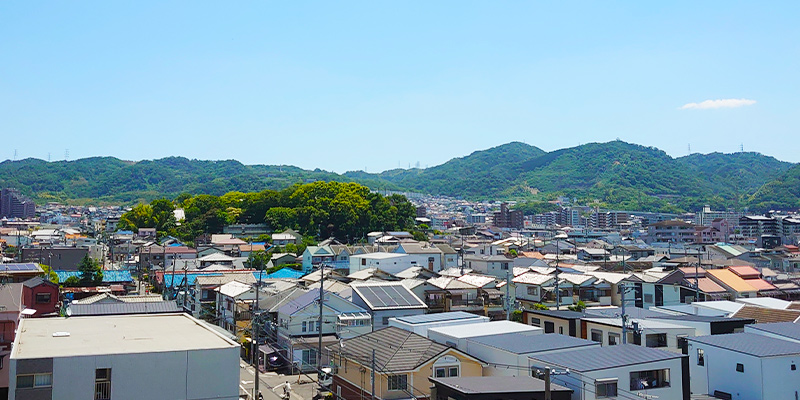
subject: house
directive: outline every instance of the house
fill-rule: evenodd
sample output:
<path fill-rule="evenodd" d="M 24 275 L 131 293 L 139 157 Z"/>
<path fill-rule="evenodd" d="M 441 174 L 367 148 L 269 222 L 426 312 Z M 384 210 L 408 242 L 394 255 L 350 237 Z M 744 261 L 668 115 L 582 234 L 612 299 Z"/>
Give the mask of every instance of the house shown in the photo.
<path fill-rule="evenodd" d="M 754 324 L 756 320 L 749 318 L 740 318 L 717 316 L 691 315 L 669 315 L 650 317 L 651 320 L 659 320 L 674 324 L 693 328 L 697 336 L 715 335 L 740 332 L 744 331 L 749 324 Z"/>
<path fill-rule="evenodd" d="M 396 327 L 413 332 L 426 338 L 428 329 L 433 328 L 447 326 L 462 325 L 489 321 L 488 317 L 460 311 L 448 312 L 393 318 L 389 318 L 389 326 Z"/>
<path fill-rule="evenodd" d="M 678 353 L 682 352 L 682 339 L 691 336 L 695 336 L 695 328 L 649 318 L 628 318 L 629 324 L 627 331 L 627 343 L 650 348 L 656 348 Z M 618 318 L 604 318 L 586 317 L 581 319 L 581 331 L 584 338 L 601 343 L 606 346 L 622 345 L 622 320 Z"/>
<path fill-rule="evenodd" d="M 779 310 L 755 306 L 744 305 L 739 310 L 732 314 L 733 317 L 738 318 L 754 319 L 757 323 L 792 322 L 796 322 L 800 321 L 800 310 L 793 310 L 789 309 L 785 310 Z"/>
<path fill-rule="evenodd" d="M 336 256 L 330 246 L 308 246 L 304 251 L 302 257 L 302 268 L 303 272 L 309 273 L 320 265 L 324 264 L 329 266 L 333 266 Z M 349 261 L 348 266 L 349 268 Z"/>
<path fill-rule="evenodd" d="M 758 400 L 785 399 L 797 398 L 800 388 L 797 384 L 798 373 L 797 364 L 800 364 L 800 343 L 753 333 L 734 333 L 734 334 L 703 336 L 688 338 L 688 351 L 691 374 L 691 388 L 693 393 L 713 395 L 718 398 Z"/>
<path fill-rule="evenodd" d="M 517 333 L 521 336 L 528 337 L 543 334 L 543 329 L 515 322 L 505 321 L 499 321 L 481 322 L 461 325 L 438 327 L 428 329 L 428 338 L 438 343 L 458 348 L 463 351 L 467 351 L 468 345 L 468 339 L 510 333 Z"/>
<path fill-rule="evenodd" d="M 560 373 L 550 377 L 552 382 L 573 390 L 572 400 L 592 400 L 606 398 L 625 398 L 634 399 L 647 396 L 656 396 L 660 399 L 690 400 L 688 357 L 677 353 L 633 345 L 617 345 L 619 346 L 596 347 L 539 355 L 531 357 L 532 368 L 550 368 Z"/>
<path fill-rule="evenodd" d="M 744 327 L 744 332 L 757 334 L 771 337 L 789 341 L 791 342 L 800 343 L 800 325 L 792 322 L 781 322 L 777 323 L 768 323 L 748 325 Z"/>
<path fill-rule="evenodd" d="M 484 363 L 456 349 L 435 342 L 417 334 L 396 327 L 388 327 L 383 329 L 343 341 L 342 345 L 337 344 L 327 348 L 334 366 L 332 389 L 338 399 L 353 400 L 373 397 L 370 383 L 372 374 L 374 373 L 374 399 L 392 399 L 427 398 L 431 396 L 429 377 L 481 377 Z"/>
<path fill-rule="evenodd" d="M 532 272 L 526 272 L 513 278 L 516 299 L 520 301 L 524 307 L 533 307 L 533 303 L 541 303 L 545 298 L 546 291 L 551 290 L 555 282 L 555 275 L 543 274 Z"/>
<path fill-rule="evenodd" d="M 31 279 L 27 280 L 22 283 L 23 289 L 23 304 L 28 308 L 36 311 L 33 317 L 54 316 L 59 310 L 59 285 L 49 281 L 41 277 L 36 277 Z"/>
<path fill-rule="evenodd" d="M 139 248 L 138 258 L 139 256 L 138 268 L 142 271 L 147 271 L 156 266 L 166 270 L 172 268 L 174 264 L 177 260 L 191 260 L 197 258 L 197 250 L 184 246 L 166 246 L 152 245 Z"/>
<path fill-rule="evenodd" d="M 251 319 L 250 308 L 256 297 L 256 290 L 255 286 L 236 281 L 235 280 L 219 286 L 216 290 L 216 314 L 218 321 L 218 325 L 232 333 L 236 334 L 239 330 L 238 321 L 248 321 Z"/>
<path fill-rule="evenodd" d="M 650 242 L 692 243 L 695 241 L 695 225 L 679 220 L 670 220 L 668 221 L 662 221 L 651 224 L 647 226 L 647 237 Z"/>
<path fill-rule="evenodd" d="M 584 338 L 581 331 L 581 319 L 587 315 L 582 312 L 566 310 L 548 310 L 526 309 L 523 312 L 523 322 L 532 326 L 544 328 L 544 333 L 557 333 L 574 337 Z"/>
<path fill-rule="evenodd" d="M 189 308 L 193 316 L 197 318 L 210 318 L 215 319 L 218 314 L 215 306 L 217 301 L 217 289 L 221 286 L 230 282 L 235 281 L 250 285 L 257 283 L 252 271 L 221 271 L 217 272 L 195 275 L 193 283 L 185 282 L 185 285 L 191 287 L 190 292 L 191 299 L 189 300 L 190 306 Z"/>
<path fill-rule="evenodd" d="M 414 316 L 424 314 L 427 309 L 426 304 L 410 290 L 401 283 L 397 282 L 370 282 L 352 284 L 352 303 L 368 310 L 372 316 L 372 330 L 378 330 L 389 326 L 389 318 Z"/>
<path fill-rule="evenodd" d="M 19 283 L 9 283 L 0 286 L 0 324 L 2 328 L 0 339 L 0 365 L 5 366 L 8 360 L 8 357 L 12 350 L 12 345 L 15 339 L 24 308 L 22 300 L 23 294 L 23 284 Z M 9 369 L 4 367 L 0 369 L 0 395 L 8 391 L 9 385 Z"/>
<path fill-rule="evenodd" d="M 706 275 L 713 281 L 727 290 L 733 298 L 746 297 L 756 297 L 759 289 L 755 287 L 731 271 L 726 269 L 716 269 L 712 270 L 707 270 Z"/>
<path fill-rule="evenodd" d="M 418 266 L 412 256 L 404 254 L 389 253 L 383 252 L 377 252 L 349 256 L 349 273 L 352 274 L 363 269 L 377 268 L 391 274 L 396 274 L 413 267 Z"/>
<path fill-rule="evenodd" d="M 17 283 L 24 282 L 32 278 L 44 275 L 43 271 L 39 264 L 35 263 L 4 263 L 0 265 L 0 274 L 5 282 L 10 282 Z"/>
<path fill-rule="evenodd" d="M 319 289 L 313 289 L 288 302 L 284 303 L 277 311 L 277 345 L 290 355 L 295 368 L 302 371 L 309 371 L 316 368 L 318 355 L 317 340 L 321 330 L 324 345 L 338 343 L 339 338 L 348 338 L 371 332 L 371 316 L 368 311 L 337 295 L 327 290 L 324 291 L 322 319 L 320 324 Z M 324 366 L 330 363 L 324 353 L 320 361 Z"/>
<path fill-rule="evenodd" d="M 430 382 L 434 384 L 431 395 L 431 400 L 494 400 L 498 399 L 511 400 L 547 400 L 545 380 L 531 377 L 524 377 L 484 376 L 486 377 L 429 378 Z M 556 384 L 550 384 L 550 400 L 570 400 L 573 390 Z"/>
<path fill-rule="evenodd" d="M 475 272 L 487 275 L 491 275 L 499 278 L 504 279 L 512 272 L 512 268 L 514 263 L 513 259 L 508 258 L 503 255 L 468 255 L 463 257 L 467 268 L 471 269 Z"/>
<path fill-rule="evenodd" d="M 432 245 L 425 243 L 407 243 L 399 243 L 397 248 L 395 249 L 395 253 L 408 255 L 411 261 L 414 265 L 421 266 L 435 272 L 445 269 L 445 259 L 443 251 Z"/>
<path fill-rule="evenodd" d="M 240 345 L 209 328 L 201 322 L 185 314 L 26 319 L 21 321 L 19 334 L 15 340 L 8 367 L 12 379 L 9 389 L 9 400 L 48 399 L 70 400 L 87 399 L 103 400 L 118 399 L 132 399 L 145 397 L 169 399 L 213 399 L 234 400 L 239 399 L 239 360 Z"/>
<path fill-rule="evenodd" d="M 271 238 L 274 245 L 279 246 L 285 246 L 288 244 L 298 244 L 302 243 L 302 235 L 299 233 L 291 229 L 288 229 L 280 233 L 273 234 Z"/>
<path fill-rule="evenodd" d="M 557 334 L 546 334 L 530 336 L 516 332 L 510 333 L 484 336 L 467 339 L 467 353 L 486 362 L 490 365 L 484 370 L 484 375 L 493 376 L 508 376 L 531 377 L 531 363 L 529 357 L 539 355 L 601 346 L 598 342 Z"/>

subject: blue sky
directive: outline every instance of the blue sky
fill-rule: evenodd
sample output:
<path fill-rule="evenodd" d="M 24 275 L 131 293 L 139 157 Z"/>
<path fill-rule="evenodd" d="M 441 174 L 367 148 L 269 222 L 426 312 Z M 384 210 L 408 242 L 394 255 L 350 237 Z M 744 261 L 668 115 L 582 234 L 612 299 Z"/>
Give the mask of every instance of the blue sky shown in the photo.
<path fill-rule="evenodd" d="M 39 2 L 0 2 L 0 159 L 21 158 L 64 159 L 67 148 L 70 159 L 108 155 L 130 160 L 151 159 L 175 155 L 201 159 L 236 159 L 248 164 L 286 164 L 337 171 L 362 170 L 373 172 L 412 165 L 433 166 L 452 158 L 512 141 L 522 141 L 549 151 L 585 143 L 618 139 L 659 148 L 676 157 L 692 152 L 758 151 L 786 161 L 800 162 L 796 133 L 800 115 L 800 2 L 531 2 L 524 1 L 312 2 Z"/>

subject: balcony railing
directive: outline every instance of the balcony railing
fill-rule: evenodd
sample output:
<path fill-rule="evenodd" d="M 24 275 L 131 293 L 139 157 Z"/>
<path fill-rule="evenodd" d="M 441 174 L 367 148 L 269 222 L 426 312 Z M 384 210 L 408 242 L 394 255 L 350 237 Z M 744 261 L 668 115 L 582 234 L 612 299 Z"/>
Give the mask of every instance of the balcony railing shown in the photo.
<path fill-rule="evenodd" d="M 104 382 L 95 382 L 95 393 L 94 400 L 111 400 L 111 381 L 106 381 Z"/>

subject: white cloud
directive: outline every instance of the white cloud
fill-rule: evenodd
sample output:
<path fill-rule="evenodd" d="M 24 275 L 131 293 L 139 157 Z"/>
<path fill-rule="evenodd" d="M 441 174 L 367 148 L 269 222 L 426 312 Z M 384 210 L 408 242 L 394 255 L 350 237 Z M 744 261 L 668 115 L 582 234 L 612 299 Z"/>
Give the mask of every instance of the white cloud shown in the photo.
<path fill-rule="evenodd" d="M 699 103 L 688 103 L 679 108 L 682 109 L 707 109 L 730 108 L 734 108 L 756 104 L 756 100 L 744 99 L 718 99 L 716 100 L 706 100 Z"/>

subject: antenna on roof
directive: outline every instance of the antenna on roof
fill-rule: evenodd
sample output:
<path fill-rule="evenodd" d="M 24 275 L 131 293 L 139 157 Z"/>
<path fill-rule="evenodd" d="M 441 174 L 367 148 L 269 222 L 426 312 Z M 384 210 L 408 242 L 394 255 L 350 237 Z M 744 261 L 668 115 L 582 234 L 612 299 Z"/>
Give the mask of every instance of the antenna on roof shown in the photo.
<path fill-rule="evenodd" d="M 65 149 L 65 161 L 69 161 L 69 149 Z"/>
<path fill-rule="evenodd" d="M 16 161 L 18 153 L 17 149 L 15 149 L 14 152 L 13 160 Z"/>
<path fill-rule="evenodd" d="M 688 154 L 691 155 L 692 153 L 691 149 L 691 145 L 689 142 L 688 147 Z"/>
<path fill-rule="evenodd" d="M 740 147 L 740 152 L 744 152 L 743 142 L 742 144 L 741 142 Z"/>

